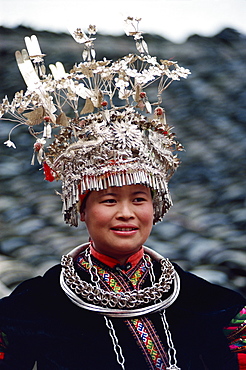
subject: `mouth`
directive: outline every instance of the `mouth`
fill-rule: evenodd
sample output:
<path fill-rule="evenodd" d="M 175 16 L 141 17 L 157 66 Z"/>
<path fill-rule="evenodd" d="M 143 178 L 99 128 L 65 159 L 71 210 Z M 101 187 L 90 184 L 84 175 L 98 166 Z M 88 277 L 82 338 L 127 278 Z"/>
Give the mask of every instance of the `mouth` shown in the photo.
<path fill-rule="evenodd" d="M 120 227 L 118 228 L 114 227 L 116 228 L 111 228 L 112 230 L 117 231 L 127 232 L 128 231 L 135 231 L 139 229 L 135 227 Z"/>

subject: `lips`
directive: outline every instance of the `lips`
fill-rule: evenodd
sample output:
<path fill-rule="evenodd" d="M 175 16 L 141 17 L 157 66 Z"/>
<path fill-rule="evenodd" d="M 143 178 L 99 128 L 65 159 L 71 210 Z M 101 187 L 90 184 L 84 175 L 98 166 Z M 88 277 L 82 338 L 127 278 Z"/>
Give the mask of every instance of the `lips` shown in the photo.
<path fill-rule="evenodd" d="M 130 227 L 132 228 L 128 227 L 129 228 L 124 227 L 118 227 L 120 228 L 113 227 L 115 228 L 111 228 L 112 230 L 119 231 L 129 231 L 138 230 L 138 228 L 134 227 Z"/>
<path fill-rule="evenodd" d="M 111 227 L 111 230 L 120 231 L 133 231 L 138 230 L 138 227 L 134 225 L 117 225 L 113 227 Z"/>

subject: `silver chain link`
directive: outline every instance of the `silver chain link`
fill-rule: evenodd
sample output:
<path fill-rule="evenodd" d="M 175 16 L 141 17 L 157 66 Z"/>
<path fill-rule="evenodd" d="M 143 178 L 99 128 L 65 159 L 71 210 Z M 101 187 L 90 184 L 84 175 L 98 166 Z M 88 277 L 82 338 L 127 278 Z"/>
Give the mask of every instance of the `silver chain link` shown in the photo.
<path fill-rule="evenodd" d="M 108 326 L 110 336 L 112 340 L 114 351 L 115 352 L 118 364 L 120 365 L 123 370 L 125 370 L 125 365 L 124 367 L 125 359 L 123 355 L 122 349 L 118 342 L 118 339 L 116 335 L 114 327 L 112 321 L 105 316 L 104 317 L 106 324 L 107 328 Z"/>
<path fill-rule="evenodd" d="M 153 264 L 150 258 L 145 253 L 143 257 L 144 258 L 144 262 L 147 270 L 149 270 L 150 278 L 150 279 L 152 286 L 155 284 L 155 276 L 153 268 Z"/>
<path fill-rule="evenodd" d="M 96 266 L 94 266 L 92 262 L 91 257 L 90 249 L 88 247 L 85 251 L 85 256 L 87 257 L 89 264 L 89 272 L 91 277 L 91 281 L 94 282 L 98 289 L 100 289 L 99 280 L 100 282 L 100 277 L 97 270 Z"/>
<path fill-rule="evenodd" d="M 168 351 L 169 365 L 166 369 L 167 370 L 180 370 L 182 369 L 177 366 L 176 354 L 176 350 L 174 346 L 169 328 L 169 326 L 166 317 L 165 310 L 163 310 L 160 314 L 164 329 L 167 340 L 168 347 Z"/>
<path fill-rule="evenodd" d="M 151 301 L 155 301 L 161 298 L 164 292 L 167 292 L 173 282 L 177 285 L 174 289 L 175 293 L 175 300 L 179 290 L 179 280 L 175 274 L 174 268 L 168 259 L 159 259 L 161 266 L 161 275 L 159 282 L 155 283 L 155 276 L 152 262 L 148 254 L 144 254 L 144 264 L 149 271 L 152 287 L 145 288 L 138 291 L 134 290 L 129 292 L 110 292 L 102 290 L 99 285 L 100 277 L 97 268 L 92 262 L 89 249 L 86 248 L 85 255 L 89 263 L 89 271 L 91 280 L 94 285 L 80 279 L 79 275 L 76 273 L 73 262 L 73 257 L 68 255 L 62 257 L 61 263 L 63 268 L 62 274 L 66 283 L 76 294 L 86 298 L 87 301 L 91 301 L 95 304 L 110 307 L 104 309 L 109 310 L 116 306 L 120 308 L 131 308 L 139 305 L 143 303 L 147 304 Z M 172 339 L 165 313 L 165 310 L 161 309 L 160 314 L 167 340 L 169 364 L 166 370 L 182 370 L 177 366 L 176 351 Z M 125 370 L 125 359 L 112 322 L 105 314 L 103 316 L 112 341 L 114 351 L 116 355 L 117 363 L 121 366 L 121 370 Z M 72 298 L 69 293 L 70 299 L 74 300 L 76 295 Z M 140 310 L 135 308 L 135 311 Z"/>

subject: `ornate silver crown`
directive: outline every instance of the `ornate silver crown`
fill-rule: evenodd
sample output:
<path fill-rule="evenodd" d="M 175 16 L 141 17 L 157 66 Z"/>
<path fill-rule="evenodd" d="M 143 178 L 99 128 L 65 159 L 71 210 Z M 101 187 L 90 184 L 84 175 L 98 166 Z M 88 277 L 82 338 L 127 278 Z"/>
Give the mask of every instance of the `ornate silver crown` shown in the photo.
<path fill-rule="evenodd" d="M 47 74 L 42 53 L 36 36 L 25 38 L 27 50 L 16 51 L 16 59 L 21 73 L 27 85 L 27 92 L 20 91 L 16 93 L 12 102 L 6 97 L 0 105 L 0 115 L 9 114 L 20 125 L 26 125 L 35 140 L 32 164 L 37 157 L 38 162 L 43 165 L 46 179 L 50 181 L 61 180 L 64 219 L 67 223 L 77 226 L 78 205 L 83 194 L 91 190 L 98 190 L 113 186 L 119 186 L 135 184 L 143 184 L 152 188 L 155 213 L 154 222 L 159 221 L 172 204 L 168 188 L 168 181 L 180 163 L 175 152 L 183 149 L 181 144 L 177 142 L 170 128 L 166 122 L 164 109 L 161 107 L 162 93 L 172 81 L 187 77 L 190 71 L 179 66 L 177 62 L 166 60 L 157 61 L 157 57 L 149 56 L 147 44 L 138 28 L 140 19 L 128 17 L 126 21 L 126 34 L 134 38 L 138 54 L 129 54 L 115 61 L 105 59 L 97 61 L 94 46 L 96 26 L 89 26 L 87 34 L 80 29 L 76 29 L 72 35 L 76 41 L 84 46 L 82 54 L 83 62 L 76 64 L 68 74 L 60 62 L 49 66 L 52 74 Z M 146 90 L 148 86 L 157 81 L 156 102 L 150 102 Z M 10 130 L 6 145 L 15 148 L 15 144 L 11 140 L 11 133 L 16 126 Z"/>

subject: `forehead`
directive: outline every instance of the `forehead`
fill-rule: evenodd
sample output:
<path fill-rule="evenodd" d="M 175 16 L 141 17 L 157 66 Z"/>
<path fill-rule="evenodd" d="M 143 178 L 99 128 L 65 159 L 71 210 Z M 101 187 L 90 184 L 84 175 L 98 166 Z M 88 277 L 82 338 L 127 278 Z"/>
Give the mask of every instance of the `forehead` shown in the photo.
<path fill-rule="evenodd" d="M 106 189 L 98 191 L 92 191 L 90 194 L 90 196 L 96 197 L 100 197 L 106 195 L 114 195 L 118 196 L 129 195 L 134 195 L 140 193 L 147 194 L 145 195 L 151 194 L 150 189 L 144 185 L 138 184 L 136 185 L 125 185 L 121 187 L 109 187 Z"/>

